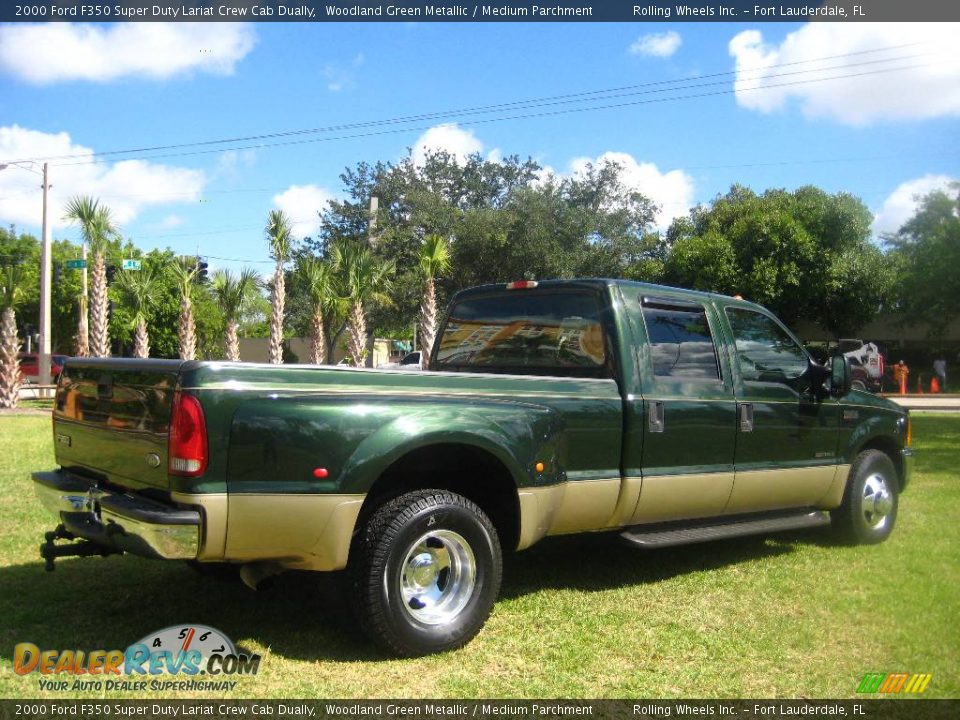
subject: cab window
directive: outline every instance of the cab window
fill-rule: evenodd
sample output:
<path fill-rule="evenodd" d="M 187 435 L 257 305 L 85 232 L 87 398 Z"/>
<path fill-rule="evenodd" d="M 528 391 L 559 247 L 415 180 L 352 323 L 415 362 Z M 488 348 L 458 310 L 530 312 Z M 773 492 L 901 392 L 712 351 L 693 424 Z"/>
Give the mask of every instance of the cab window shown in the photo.
<path fill-rule="evenodd" d="M 793 386 L 808 368 L 808 358 L 805 352 L 777 322 L 767 315 L 743 308 L 727 307 L 726 312 L 734 338 L 741 375 L 744 381 L 765 382 L 777 382 Z"/>
<path fill-rule="evenodd" d="M 660 377 L 687 380 L 720 380 L 720 372 L 715 345 L 704 307 L 693 303 L 671 301 L 643 297 L 641 301 L 643 317 L 647 332 L 654 375 Z"/>

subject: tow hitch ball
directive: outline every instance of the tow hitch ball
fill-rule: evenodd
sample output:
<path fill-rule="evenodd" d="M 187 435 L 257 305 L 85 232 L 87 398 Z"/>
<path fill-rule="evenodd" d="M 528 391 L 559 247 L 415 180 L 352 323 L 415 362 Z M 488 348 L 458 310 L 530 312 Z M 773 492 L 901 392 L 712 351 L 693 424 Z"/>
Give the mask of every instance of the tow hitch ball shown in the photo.
<path fill-rule="evenodd" d="M 45 533 L 45 542 L 40 547 L 40 554 L 45 562 L 45 570 L 50 573 L 55 569 L 54 562 L 56 558 L 74 556 L 84 557 L 91 556 L 106 556 L 120 553 L 120 551 L 85 540 L 76 543 L 56 545 L 55 541 L 59 539 L 70 540 L 75 540 L 76 536 L 66 530 L 64 525 L 60 523 L 55 530 Z"/>

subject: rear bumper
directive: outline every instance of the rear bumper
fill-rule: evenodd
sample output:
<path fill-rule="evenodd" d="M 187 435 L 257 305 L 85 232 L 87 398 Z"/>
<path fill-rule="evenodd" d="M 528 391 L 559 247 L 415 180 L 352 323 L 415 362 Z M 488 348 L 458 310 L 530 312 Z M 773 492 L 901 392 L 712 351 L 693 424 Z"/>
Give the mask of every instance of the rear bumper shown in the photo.
<path fill-rule="evenodd" d="M 914 468 L 915 457 L 911 448 L 903 448 L 901 451 L 901 458 L 902 474 L 900 492 L 902 492 L 909 484 L 912 479 Z"/>
<path fill-rule="evenodd" d="M 33 473 L 32 477 L 37 495 L 46 508 L 74 535 L 110 548 L 142 556 L 163 559 L 192 559 L 197 557 L 200 537 L 201 519 L 199 511 L 177 508 L 133 495 L 114 492 L 97 487 L 92 481 L 61 471 Z"/>

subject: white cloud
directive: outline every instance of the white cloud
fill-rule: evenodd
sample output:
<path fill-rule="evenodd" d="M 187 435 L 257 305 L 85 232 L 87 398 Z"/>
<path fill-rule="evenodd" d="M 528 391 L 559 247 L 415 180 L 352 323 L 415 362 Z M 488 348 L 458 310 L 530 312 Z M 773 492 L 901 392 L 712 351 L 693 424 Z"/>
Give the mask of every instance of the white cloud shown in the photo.
<path fill-rule="evenodd" d="M 236 64 L 250 52 L 256 43 L 256 32 L 249 23 L 126 23 L 101 26 L 87 24 L 49 23 L 45 24 L 15 24 L 0 26 L 0 70 L 27 82 L 42 85 L 75 80 L 104 82 L 127 76 L 140 76 L 163 79 L 193 71 L 224 75 L 232 74 Z"/>
<path fill-rule="evenodd" d="M 872 228 L 875 235 L 897 232 L 904 223 L 912 217 L 918 207 L 917 198 L 936 190 L 947 190 L 949 183 L 955 179 L 945 175 L 935 175 L 929 174 L 922 177 L 903 182 L 886 198 L 881 209 L 874 217 Z"/>
<path fill-rule="evenodd" d="M 160 229 L 173 229 L 182 226 L 185 222 L 183 218 L 175 214 L 171 214 L 163 218 L 163 220 L 156 226 Z"/>
<path fill-rule="evenodd" d="M 293 223 L 294 236 L 298 237 L 309 236 L 315 233 L 320 227 L 320 218 L 318 213 L 324 209 L 333 196 L 328 190 L 312 184 L 306 185 L 292 185 L 283 192 L 274 196 L 273 203 L 287 214 Z"/>
<path fill-rule="evenodd" d="M 693 179 L 684 171 L 677 169 L 662 173 L 654 163 L 638 161 L 628 153 L 609 151 L 594 159 L 583 157 L 572 160 L 570 166 L 572 174 L 582 174 L 589 163 L 598 166 L 608 162 L 615 162 L 622 168 L 621 179 L 624 184 L 654 201 L 661 208 L 656 218 L 657 227 L 666 227 L 673 218 L 686 215 L 693 205 L 694 189 Z"/>
<path fill-rule="evenodd" d="M 328 63 L 322 68 L 322 73 L 327 82 L 327 88 L 332 92 L 338 92 L 342 90 L 351 88 L 356 85 L 356 75 L 355 70 L 365 63 L 365 55 L 359 52 L 348 66 L 334 63 Z"/>
<path fill-rule="evenodd" d="M 960 44 L 956 40 L 960 25 L 953 23 L 827 23 L 815 22 L 787 35 L 780 45 L 766 43 L 760 30 L 750 30 L 739 33 L 729 42 L 729 52 L 735 59 L 737 74 L 735 85 L 737 102 L 744 107 L 766 113 L 781 109 L 791 100 L 796 100 L 807 117 L 833 119 L 845 124 L 859 126 L 882 120 L 919 119 L 960 115 Z M 852 75 L 842 79 L 804 82 L 841 75 Z M 763 80 L 762 75 L 792 73 Z M 909 67 L 899 71 L 877 72 Z"/>
<path fill-rule="evenodd" d="M 206 182 L 202 171 L 135 160 L 128 160 L 109 163 L 67 164 L 80 163 L 92 157 L 94 150 L 74 143 L 67 132 L 50 134 L 13 125 L 0 128 L 0 163 L 21 158 L 72 155 L 80 156 L 50 166 L 49 219 L 55 229 L 68 225 L 62 218 L 65 205 L 74 195 L 87 195 L 97 198 L 112 209 L 115 219 L 121 224 L 132 221 L 144 207 L 197 201 Z M 31 172 L 12 166 L 0 171 L 0 221 L 27 225 L 35 227 L 40 225 L 42 214 L 42 196 L 39 177 Z"/>
<path fill-rule="evenodd" d="M 234 179 L 241 176 L 241 170 L 248 169 L 255 164 L 258 152 L 254 149 L 245 149 L 243 150 L 226 150 L 219 154 L 214 175 Z"/>
<path fill-rule="evenodd" d="M 440 125 L 433 127 L 424 132 L 415 142 L 412 149 L 414 161 L 417 165 L 422 165 L 425 161 L 428 151 L 434 151 L 443 150 L 455 157 L 459 162 L 463 163 L 469 155 L 482 152 L 485 145 L 469 130 L 462 130 L 456 123 Z"/>
<path fill-rule="evenodd" d="M 663 33 L 650 33 L 642 35 L 628 47 L 630 54 L 662 58 L 670 57 L 678 50 L 682 43 L 682 37 L 676 31 L 668 31 Z"/>

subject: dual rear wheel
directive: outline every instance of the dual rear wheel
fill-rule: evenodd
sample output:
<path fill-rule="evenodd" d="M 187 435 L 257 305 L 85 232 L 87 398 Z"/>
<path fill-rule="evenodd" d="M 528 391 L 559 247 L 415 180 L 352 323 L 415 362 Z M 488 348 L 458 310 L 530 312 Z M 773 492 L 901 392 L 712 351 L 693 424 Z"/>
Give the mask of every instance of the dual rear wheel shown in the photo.
<path fill-rule="evenodd" d="M 489 615 L 499 592 L 502 574 L 502 554 L 496 530 L 484 512 L 467 498 L 445 490 L 420 490 L 399 496 L 376 509 L 364 526 L 355 546 L 351 566 L 356 615 L 365 633 L 398 655 L 412 656 L 445 651 L 463 646 L 479 632 Z"/>

